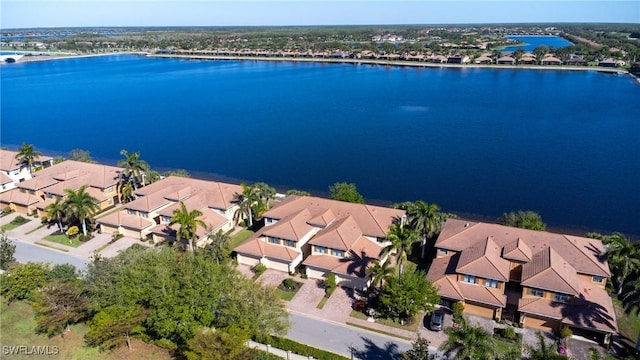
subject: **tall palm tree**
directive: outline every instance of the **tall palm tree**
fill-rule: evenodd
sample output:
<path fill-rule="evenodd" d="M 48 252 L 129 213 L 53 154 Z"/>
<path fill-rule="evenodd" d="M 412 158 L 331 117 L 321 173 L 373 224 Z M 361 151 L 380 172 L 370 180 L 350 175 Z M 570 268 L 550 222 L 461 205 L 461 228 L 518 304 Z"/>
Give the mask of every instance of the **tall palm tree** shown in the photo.
<path fill-rule="evenodd" d="M 623 289 L 631 274 L 632 274 L 640 269 L 640 243 L 632 243 L 619 233 L 614 233 L 605 240 L 607 249 L 602 256 L 608 261 L 613 273 L 612 277 L 615 282 L 618 297 L 622 294 Z"/>
<path fill-rule="evenodd" d="M 525 346 L 530 360 L 556 360 L 567 359 L 567 357 L 557 353 L 557 346 L 554 341 L 550 344 L 547 344 L 544 339 L 544 337 L 539 331 L 536 334 L 538 341 L 538 347 L 535 347 L 527 345 Z"/>
<path fill-rule="evenodd" d="M 411 254 L 413 244 L 419 240 L 419 234 L 414 230 L 403 226 L 399 223 L 393 223 L 391 226 L 386 239 L 392 243 L 382 249 L 380 255 L 383 258 L 391 253 L 395 251 L 395 256 L 399 271 L 399 277 L 402 273 L 404 264 L 407 260 L 407 256 Z"/>
<path fill-rule="evenodd" d="M 274 201 L 276 193 L 275 189 L 267 184 L 262 182 L 253 185 L 252 187 L 255 193 L 258 200 L 256 205 L 257 205 L 254 209 L 255 214 L 257 217 L 261 217 L 263 213 L 270 209 L 272 201 Z"/>
<path fill-rule="evenodd" d="M 35 151 L 34 146 L 31 144 L 23 143 L 18 149 L 17 153 L 15 157 L 21 164 L 27 165 L 29 173 L 33 172 L 32 171 L 32 166 L 36 159 L 38 159 L 42 154 L 41 152 Z"/>
<path fill-rule="evenodd" d="M 625 288 L 624 294 L 621 299 L 625 307 L 625 311 L 630 314 L 640 315 L 640 278 L 637 276 L 640 276 L 640 272 L 639 270 L 633 282 L 629 282 Z"/>
<path fill-rule="evenodd" d="M 64 203 L 67 214 L 72 216 L 82 223 L 82 227 L 84 236 L 87 237 L 87 230 L 86 223 L 87 219 L 92 220 L 94 215 L 98 212 L 99 208 L 97 199 L 86 192 L 87 185 L 84 185 L 77 190 L 69 189 L 64 190 L 67 195 L 67 198 Z"/>
<path fill-rule="evenodd" d="M 440 207 L 436 204 L 429 204 L 421 200 L 419 200 L 414 203 L 409 202 L 401 203 L 396 207 L 406 211 L 408 216 L 408 222 L 410 227 L 418 232 L 421 236 L 421 258 L 425 258 L 425 251 L 427 243 L 427 239 L 432 237 L 441 231 L 442 225 L 447 218 L 447 214 L 440 212 Z"/>
<path fill-rule="evenodd" d="M 463 325 L 457 328 L 449 327 L 443 331 L 448 335 L 447 340 L 440 345 L 439 350 L 443 351 L 447 358 L 458 360 L 485 360 L 494 359 L 495 355 L 494 344 L 491 334 L 481 326 L 473 326 Z M 455 353 L 453 357 L 450 356 Z"/>
<path fill-rule="evenodd" d="M 370 292 L 377 288 L 381 287 L 393 274 L 393 268 L 390 264 L 389 260 L 382 262 L 379 260 L 374 260 L 372 265 L 366 269 L 366 280 L 369 284 L 368 292 Z"/>
<path fill-rule="evenodd" d="M 237 203 L 239 207 L 234 214 L 234 220 L 237 225 L 241 219 L 248 219 L 249 227 L 253 227 L 253 209 L 257 201 L 258 196 L 254 188 L 246 185 L 241 183 L 242 193 L 234 193 L 233 201 Z"/>
<path fill-rule="evenodd" d="M 122 149 L 120 154 L 126 158 L 119 160 L 117 166 L 124 167 L 124 171 L 122 172 L 121 181 L 126 182 L 130 182 L 133 184 L 134 190 L 138 190 L 138 185 L 145 185 L 144 173 L 149 170 L 149 165 L 144 161 L 140 159 L 140 153 L 138 152 L 130 153 L 126 150 Z"/>
<path fill-rule="evenodd" d="M 63 233 L 62 223 L 62 219 L 66 216 L 66 209 L 65 204 L 62 198 L 58 197 L 54 202 L 46 206 L 44 210 L 45 210 L 49 219 L 55 219 L 59 228 L 60 233 Z"/>
<path fill-rule="evenodd" d="M 176 239 L 179 244 L 182 237 L 188 240 L 190 251 L 194 251 L 194 245 L 197 239 L 197 227 L 200 226 L 206 229 L 206 224 L 198 218 L 204 214 L 200 211 L 196 210 L 189 211 L 184 204 L 181 200 L 179 209 L 174 210 L 169 226 L 176 224 L 180 226 L 176 232 Z"/>

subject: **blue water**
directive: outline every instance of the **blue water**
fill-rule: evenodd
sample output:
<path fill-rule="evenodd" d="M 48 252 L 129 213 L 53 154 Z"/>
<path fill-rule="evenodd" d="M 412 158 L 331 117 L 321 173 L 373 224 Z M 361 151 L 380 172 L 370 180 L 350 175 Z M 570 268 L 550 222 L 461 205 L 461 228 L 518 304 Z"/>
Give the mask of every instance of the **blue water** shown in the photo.
<path fill-rule="evenodd" d="M 74 148 L 90 150 L 94 159 L 114 163 L 120 158 L 119 150 L 139 151 L 154 168 L 183 168 L 193 173 L 228 177 L 250 182 L 263 181 L 283 189 L 294 188 L 325 194 L 329 185 L 338 181 L 355 182 L 363 195 L 370 200 L 400 201 L 421 199 L 440 204 L 444 210 L 498 216 L 509 210 L 526 209 L 538 211 L 549 225 L 640 234 L 640 85 L 629 77 L 584 71 L 465 68 L 405 68 L 362 65 L 243 61 L 205 61 L 119 56 L 102 57 L 1 65 L 1 146 L 16 147 L 24 141 L 47 153 L 65 153 Z"/>
<path fill-rule="evenodd" d="M 545 46 L 549 47 L 558 48 L 566 47 L 572 45 L 572 43 L 560 37 L 554 36 L 507 36 L 507 38 L 514 40 L 518 40 L 524 43 L 520 45 L 514 46 L 508 46 L 501 50 L 503 52 L 512 52 L 517 50 L 520 48 L 527 52 L 533 52 L 534 49 L 539 46 Z"/>

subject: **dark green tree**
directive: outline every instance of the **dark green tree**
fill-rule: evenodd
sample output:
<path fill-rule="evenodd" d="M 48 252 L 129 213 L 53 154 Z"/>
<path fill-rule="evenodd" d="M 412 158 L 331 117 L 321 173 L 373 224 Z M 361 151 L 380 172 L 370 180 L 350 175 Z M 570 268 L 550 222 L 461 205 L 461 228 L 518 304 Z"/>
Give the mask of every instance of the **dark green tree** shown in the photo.
<path fill-rule="evenodd" d="M 209 328 L 199 329 L 194 337 L 188 343 L 189 350 L 185 352 L 188 360 L 242 360 L 247 358 L 247 354 L 251 352 L 246 345 L 249 335 L 247 331 L 234 327 L 218 330 Z"/>
<path fill-rule="evenodd" d="M 366 269 L 366 280 L 368 284 L 368 291 L 371 292 L 378 288 L 382 287 L 389 278 L 393 276 L 393 268 L 389 260 L 382 262 L 377 259 L 373 261 L 372 265 Z"/>
<path fill-rule="evenodd" d="M 216 261 L 217 265 L 218 264 L 228 261 L 230 258 L 231 253 L 230 244 L 230 236 L 220 230 L 214 233 L 210 230 L 207 239 L 207 243 L 202 250 L 202 254 L 207 257 Z"/>
<path fill-rule="evenodd" d="M 69 326 L 82 320 L 87 317 L 87 307 L 85 301 L 85 297 L 78 283 L 64 281 L 60 279 L 54 279 L 36 291 L 33 306 L 36 313 L 35 319 L 37 324 L 36 331 L 51 336 L 61 333 L 65 328 L 69 329 Z"/>
<path fill-rule="evenodd" d="M 58 279 L 67 282 L 74 282 L 79 280 L 80 275 L 76 267 L 68 262 L 64 264 L 57 264 L 53 266 L 47 275 L 47 279 L 50 280 Z"/>
<path fill-rule="evenodd" d="M 95 160 L 92 159 L 89 151 L 84 150 L 80 149 L 72 149 L 69 154 L 69 156 L 70 160 L 71 160 L 90 163 L 95 163 Z"/>
<path fill-rule="evenodd" d="M 410 270 L 405 272 L 399 277 L 391 277 L 383 287 L 378 299 L 380 311 L 390 317 L 397 318 L 404 320 L 412 317 L 420 311 L 424 311 L 428 313 L 432 312 L 435 304 L 440 303 L 440 298 L 437 290 L 422 271 L 416 271 Z"/>
<path fill-rule="evenodd" d="M 82 224 L 83 235 L 87 237 L 87 220 L 92 221 L 94 216 L 99 210 L 98 200 L 87 192 L 86 193 L 87 185 L 84 185 L 77 190 L 71 189 L 64 189 L 67 196 L 65 202 L 66 213 L 72 216 Z"/>
<path fill-rule="evenodd" d="M 353 183 L 339 182 L 329 187 L 330 195 L 330 199 L 336 200 L 354 203 L 359 203 L 363 204 L 364 200 L 363 196 L 358 192 L 355 184 Z"/>
<path fill-rule="evenodd" d="M 117 162 L 119 166 L 124 168 L 121 174 L 120 182 L 122 187 L 127 182 L 132 184 L 135 191 L 141 186 L 145 186 L 145 172 L 149 170 L 149 165 L 145 161 L 140 159 L 140 153 L 138 152 L 129 153 L 128 151 L 123 149 L 120 153 L 125 158 Z"/>
<path fill-rule="evenodd" d="M 12 242 L 12 241 L 8 239 L 6 233 L 2 232 L 0 235 L 0 269 L 7 270 L 11 266 L 17 262 L 14 256 L 16 247 Z"/>
<path fill-rule="evenodd" d="M 146 316 L 147 311 L 140 306 L 126 306 L 112 305 L 95 314 L 92 319 L 88 322 L 89 329 L 85 336 L 86 343 L 91 346 L 99 346 L 101 350 L 107 350 L 115 348 L 125 343 L 131 351 L 132 347 L 130 336 L 140 334 L 145 330 L 142 324 Z"/>
<path fill-rule="evenodd" d="M 9 303 L 16 300 L 28 299 L 32 301 L 32 292 L 46 284 L 47 280 L 47 275 L 50 270 L 48 264 L 29 262 L 25 264 L 17 264 L 8 269 L 5 273 L 0 274 L 0 293 L 6 298 Z"/>
<path fill-rule="evenodd" d="M 384 258 L 390 254 L 395 252 L 395 258 L 398 265 L 398 271 L 399 277 L 403 272 L 404 264 L 407 260 L 408 255 L 410 255 L 413 249 L 413 244 L 419 240 L 419 234 L 414 230 L 403 226 L 399 223 L 395 223 L 391 225 L 386 240 L 391 243 L 381 250 L 380 257 Z"/>
<path fill-rule="evenodd" d="M 520 210 L 515 212 L 504 213 L 500 219 L 500 223 L 507 226 L 516 227 L 526 229 L 542 231 L 546 230 L 546 226 L 538 213 L 531 211 L 524 211 Z"/>
<path fill-rule="evenodd" d="M 421 337 L 419 334 L 418 337 L 412 344 L 412 348 L 406 352 L 402 353 L 401 356 L 403 360 L 436 360 L 439 356 L 436 354 L 432 354 L 429 349 L 430 341 Z"/>

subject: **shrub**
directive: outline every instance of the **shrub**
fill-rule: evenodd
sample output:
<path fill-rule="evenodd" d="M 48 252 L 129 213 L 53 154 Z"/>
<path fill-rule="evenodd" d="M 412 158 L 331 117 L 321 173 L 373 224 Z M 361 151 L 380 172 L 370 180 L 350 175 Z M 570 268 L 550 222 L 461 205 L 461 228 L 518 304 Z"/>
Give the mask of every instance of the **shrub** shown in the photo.
<path fill-rule="evenodd" d="M 253 269 L 255 276 L 254 274 L 254 278 L 257 278 L 265 272 L 267 268 L 265 267 L 267 266 L 261 263 L 258 263 Z"/>
<path fill-rule="evenodd" d="M 177 345 L 173 342 L 170 340 L 162 338 L 154 341 L 152 341 L 152 343 L 159 347 L 170 350 L 175 350 L 177 349 Z"/>
<path fill-rule="evenodd" d="M 347 359 L 346 357 L 316 348 L 284 338 L 273 336 L 271 336 L 256 338 L 256 341 L 269 344 L 274 347 L 277 348 L 304 356 L 311 356 L 315 359 L 320 360 L 342 360 Z"/>
<path fill-rule="evenodd" d="M 8 206 L 2 209 L 2 214 L 3 216 L 6 215 L 10 214 L 14 211 L 9 207 Z"/>
<path fill-rule="evenodd" d="M 362 299 L 358 299 L 352 303 L 352 309 L 356 311 L 363 312 L 365 311 L 367 306 L 367 302 L 366 301 Z"/>
<path fill-rule="evenodd" d="M 290 290 L 296 288 L 296 282 L 291 278 L 286 278 L 288 279 L 284 279 L 282 283 L 284 287 Z"/>
<path fill-rule="evenodd" d="M 301 273 L 300 276 L 302 279 L 308 279 L 308 275 L 305 273 Z"/>
<path fill-rule="evenodd" d="M 464 305 L 460 302 L 455 302 L 452 306 L 453 314 L 453 321 L 460 324 L 464 321 L 463 316 Z"/>
<path fill-rule="evenodd" d="M 29 221 L 25 218 L 19 215 L 17 216 L 16 216 L 12 222 L 13 224 L 17 224 L 18 225 L 23 224 Z"/>
<path fill-rule="evenodd" d="M 113 233 L 111 242 L 114 242 L 122 238 L 123 236 L 124 238 L 124 235 L 117 232 L 115 233 Z"/>
<path fill-rule="evenodd" d="M 510 327 L 508 327 L 503 329 L 503 335 L 505 338 L 513 340 L 517 338 L 517 333 L 516 333 L 514 328 Z"/>
<path fill-rule="evenodd" d="M 572 336 L 573 334 L 572 330 L 569 327 L 565 326 L 561 328 L 560 333 L 560 337 L 563 338 L 567 338 Z"/>
<path fill-rule="evenodd" d="M 72 237 L 77 235 L 79 232 L 79 228 L 76 226 L 71 226 L 66 232 L 66 234 L 68 237 Z"/>
<path fill-rule="evenodd" d="M 327 296 L 331 295 L 335 289 L 337 287 L 335 274 L 331 273 L 329 273 L 325 278 L 324 283 L 325 289 Z"/>

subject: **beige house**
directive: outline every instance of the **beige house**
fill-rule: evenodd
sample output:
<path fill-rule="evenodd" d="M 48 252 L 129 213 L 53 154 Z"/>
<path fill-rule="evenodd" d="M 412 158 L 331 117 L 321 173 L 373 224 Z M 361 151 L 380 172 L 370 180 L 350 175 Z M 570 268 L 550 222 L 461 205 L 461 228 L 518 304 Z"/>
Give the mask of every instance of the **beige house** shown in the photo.
<path fill-rule="evenodd" d="M 98 200 L 100 211 L 116 205 L 119 198 L 117 184 L 122 168 L 82 162 L 67 160 L 58 164 L 45 168 L 34 173 L 32 178 L 18 183 L 16 188 L 0 194 L 0 203 L 2 207 L 8 206 L 15 211 L 31 215 L 36 214 L 42 218 L 46 215 L 44 208 L 58 198 L 64 198 L 66 194 L 65 189 L 77 190 L 87 184 L 87 192 Z"/>
<path fill-rule="evenodd" d="M 448 219 L 436 243 L 437 257 L 433 262 L 426 277 L 438 287 L 445 306 L 457 301 L 464 303 L 464 312 L 498 320 L 505 318 L 519 322 L 524 325 L 546 331 L 558 331 L 565 325 L 577 333 L 608 343 L 611 334 L 617 332 L 616 320 L 611 300 L 605 289 L 606 279 L 611 276 L 607 262 L 599 258 L 599 254 L 605 250 L 601 241 L 588 238 L 515 228 L 492 224 Z"/>
<path fill-rule="evenodd" d="M 188 211 L 199 210 L 204 214 L 199 218 L 207 225 L 207 229 L 198 227 L 197 232 L 199 240 L 197 245 L 204 246 L 207 234 L 221 230 L 225 232 L 233 229 L 233 215 L 238 206 L 234 201 L 234 195 L 243 191 L 239 185 L 172 176 L 141 188 L 135 191 L 136 200 L 123 205 L 120 211 L 102 217 L 96 220 L 103 232 L 111 234 L 116 233 L 135 238 L 151 238 L 155 244 L 174 239 L 177 225 L 169 226 L 174 211 L 180 207 L 179 203 L 183 201 Z"/>
<path fill-rule="evenodd" d="M 31 179 L 32 175 L 29 171 L 28 166 L 19 162 L 16 158 L 19 152 L 2 149 L 0 149 L 0 192 L 4 192 L 15 188 L 18 183 L 26 180 Z M 48 167 L 52 165 L 52 158 L 47 156 L 39 156 L 33 164 L 32 169 L 43 167 Z"/>
<path fill-rule="evenodd" d="M 234 249 L 239 263 L 254 266 L 260 262 L 270 268 L 292 273 L 299 270 L 311 278 L 322 279 L 331 272 L 335 274 L 337 282 L 344 286 L 361 289 L 366 287 L 365 270 L 373 260 L 378 259 L 381 250 L 386 244 L 384 240 L 391 224 L 404 218 L 405 211 L 369 205 L 351 203 L 307 196 L 290 196 L 264 214 L 266 226 L 242 244 Z"/>

